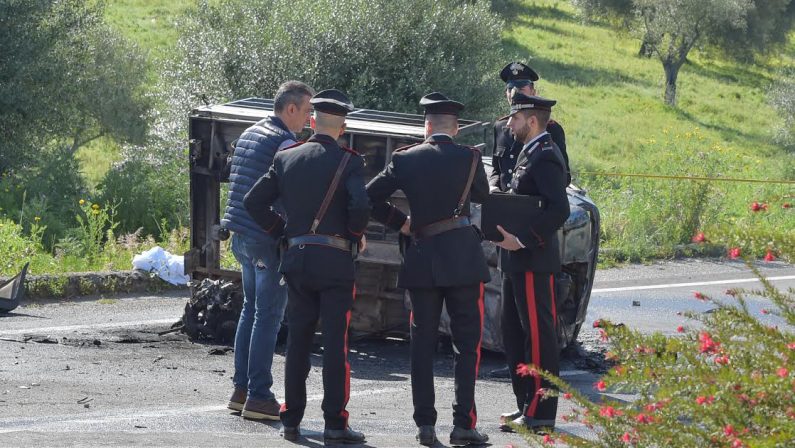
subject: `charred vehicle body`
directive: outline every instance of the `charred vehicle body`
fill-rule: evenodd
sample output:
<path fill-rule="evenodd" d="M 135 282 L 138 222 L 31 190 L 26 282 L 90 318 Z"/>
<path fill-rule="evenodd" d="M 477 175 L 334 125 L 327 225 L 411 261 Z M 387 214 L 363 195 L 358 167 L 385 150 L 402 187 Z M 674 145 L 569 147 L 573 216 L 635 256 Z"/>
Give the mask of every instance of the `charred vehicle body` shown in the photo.
<path fill-rule="evenodd" d="M 250 98 L 225 104 L 200 107 L 191 112 L 189 127 L 191 248 L 185 255 L 185 271 L 197 286 L 205 279 L 239 281 L 241 272 L 221 268 L 222 241 L 229 239 L 229 232 L 220 226 L 223 184 L 228 181 L 229 165 L 235 141 L 246 128 L 273 113 L 273 100 Z M 398 234 L 372 220 L 365 231 L 369 247 L 357 257 L 356 292 L 350 330 L 368 334 L 407 335 L 409 330 L 408 300 L 404 291 L 396 287 L 401 258 L 398 245 Z M 565 347 L 575 341 L 585 317 L 593 283 L 599 242 L 599 211 L 583 190 L 572 185 L 567 190 L 571 213 L 560 233 L 563 270 L 557 277 L 556 295 L 561 347 Z M 339 142 L 363 154 L 366 164 L 366 180 L 372 178 L 388 164 L 395 149 L 424 139 L 424 116 L 363 109 L 358 109 L 347 116 L 345 133 Z M 483 246 L 492 271 L 492 282 L 486 285 L 483 347 L 502 352 L 500 278 L 496 270 L 496 246 L 485 240 Z M 490 150 L 484 143 L 491 134 L 491 123 L 460 119 L 459 141 L 476 144 L 484 149 L 484 165 L 490 170 Z M 408 205 L 399 191 L 392 199 L 392 203 L 408 213 Z M 449 334 L 448 320 L 443 316 L 440 331 Z M 479 218 L 479 210 L 476 206 L 472 213 L 476 223 Z M 203 317 L 192 318 L 194 328 Z M 231 324 L 218 322 L 227 332 Z"/>

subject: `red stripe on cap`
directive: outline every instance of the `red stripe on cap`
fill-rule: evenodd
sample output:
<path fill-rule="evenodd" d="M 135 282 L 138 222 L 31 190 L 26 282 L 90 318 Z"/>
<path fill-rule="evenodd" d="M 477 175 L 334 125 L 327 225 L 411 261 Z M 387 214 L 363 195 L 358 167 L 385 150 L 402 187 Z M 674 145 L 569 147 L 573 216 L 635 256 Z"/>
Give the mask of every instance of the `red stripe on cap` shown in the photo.
<path fill-rule="evenodd" d="M 529 323 L 531 335 L 531 361 L 536 369 L 540 369 L 540 347 L 538 321 L 534 288 L 534 276 L 533 272 L 526 272 L 525 277 L 525 284 Z M 526 415 L 530 417 L 534 416 L 539 400 L 539 395 L 534 393 L 533 398 L 527 410 Z M 536 372 L 533 376 L 535 384 L 535 392 L 541 388 L 541 379 L 540 374 Z"/>
<path fill-rule="evenodd" d="M 484 317 L 484 283 L 480 282 L 478 304 L 480 320 L 480 337 L 477 346 L 476 354 L 477 352 L 475 371 L 475 383 L 477 380 L 481 358 L 481 351 Z M 473 398 L 472 407 L 470 411 L 471 429 L 475 429 L 477 421 L 477 416 L 475 404 L 474 393 L 473 394 Z"/>

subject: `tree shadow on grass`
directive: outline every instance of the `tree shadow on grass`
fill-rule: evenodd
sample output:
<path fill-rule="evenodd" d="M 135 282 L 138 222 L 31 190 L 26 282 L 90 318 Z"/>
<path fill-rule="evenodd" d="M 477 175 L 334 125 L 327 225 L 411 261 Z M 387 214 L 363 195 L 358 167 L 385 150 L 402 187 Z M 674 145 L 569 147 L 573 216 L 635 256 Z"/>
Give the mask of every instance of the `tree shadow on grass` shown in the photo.
<path fill-rule="evenodd" d="M 519 0 L 492 0 L 491 10 L 501 16 L 504 20 L 510 24 L 520 18 L 520 16 L 526 16 L 550 19 L 562 21 L 575 22 L 580 20 L 570 12 L 561 10 L 556 6 L 538 5 L 534 2 L 531 4 L 527 4 Z"/>
<path fill-rule="evenodd" d="M 773 82 L 774 78 L 766 74 L 749 69 L 750 66 L 745 66 L 740 64 L 729 66 L 720 66 L 713 64 L 708 61 L 700 63 L 688 60 L 684 67 L 688 71 L 695 74 L 721 82 L 735 84 L 742 86 L 765 86 Z"/>

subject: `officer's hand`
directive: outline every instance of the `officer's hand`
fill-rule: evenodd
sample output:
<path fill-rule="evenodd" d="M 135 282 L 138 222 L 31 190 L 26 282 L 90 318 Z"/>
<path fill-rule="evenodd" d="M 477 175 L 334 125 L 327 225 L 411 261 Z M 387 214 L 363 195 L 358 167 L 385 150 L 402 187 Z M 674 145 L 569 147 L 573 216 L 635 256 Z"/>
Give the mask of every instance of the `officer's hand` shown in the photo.
<path fill-rule="evenodd" d="M 405 221 L 400 230 L 400 232 L 404 234 L 405 235 L 410 235 L 411 231 L 410 230 L 411 222 L 411 218 L 407 217 L 406 221 Z"/>
<path fill-rule="evenodd" d="M 362 235 L 361 239 L 359 243 L 359 252 L 363 252 L 365 251 L 367 246 L 366 237 L 365 235 Z"/>
<path fill-rule="evenodd" d="M 518 250 L 522 248 L 517 237 L 503 229 L 500 225 L 497 225 L 497 229 L 503 236 L 503 241 L 499 242 L 495 242 L 496 245 L 506 250 L 510 251 L 514 251 Z"/>

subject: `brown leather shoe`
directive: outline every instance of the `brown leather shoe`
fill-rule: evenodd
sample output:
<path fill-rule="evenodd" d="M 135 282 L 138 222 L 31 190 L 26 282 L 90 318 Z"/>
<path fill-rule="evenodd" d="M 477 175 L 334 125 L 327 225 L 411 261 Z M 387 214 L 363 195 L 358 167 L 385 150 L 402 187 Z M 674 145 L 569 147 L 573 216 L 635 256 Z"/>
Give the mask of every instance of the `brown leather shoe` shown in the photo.
<path fill-rule="evenodd" d="M 247 397 L 247 393 L 246 389 L 235 388 L 235 389 L 228 403 L 227 408 L 231 410 L 238 411 L 242 411 Z"/>
<path fill-rule="evenodd" d="M 241 415 L 246 419 L 259 420 L 279 420 L 280 404 L 274 399 L 266 400 L 262 400 L 249 397 L 245 402 Z"/>

